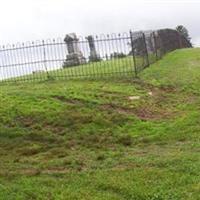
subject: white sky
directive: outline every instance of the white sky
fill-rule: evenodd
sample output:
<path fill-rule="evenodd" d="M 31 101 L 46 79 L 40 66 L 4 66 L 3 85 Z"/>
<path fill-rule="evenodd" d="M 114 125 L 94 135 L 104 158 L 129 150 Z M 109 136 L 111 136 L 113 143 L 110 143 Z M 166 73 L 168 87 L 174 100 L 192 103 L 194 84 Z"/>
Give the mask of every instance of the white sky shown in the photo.
<path fill-rule="evenodd" d="M 200 0 L 119 0 L 0 0 L 0 44 L 14 43 L 31 40 L 52 38 L 57 37 L 64 37 L 65 33 L 75 32 L 79 35 L 97 34 L 102 33 L 125 32 L 130 30 L 128 29 L 139 30 L 164 28 L 166 27 L 173 28 L 179 24 L 185 25 L 188 29 L 193 40 L 193 43 L 200 45 Z"/>

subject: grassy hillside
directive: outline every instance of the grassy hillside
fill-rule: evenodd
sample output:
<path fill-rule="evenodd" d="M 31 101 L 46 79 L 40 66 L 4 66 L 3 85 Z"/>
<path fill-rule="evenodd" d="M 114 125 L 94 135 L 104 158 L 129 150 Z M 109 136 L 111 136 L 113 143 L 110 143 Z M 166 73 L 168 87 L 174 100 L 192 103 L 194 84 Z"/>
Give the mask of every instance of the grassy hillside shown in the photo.
<path fill-rule="evenodd" d="M 136 80 L 126 79 L 118 79 L 91 81 L 87 80 L 57 81 L 38 83 L 1 86 L 0 97 L 0 199 L 19 200 L 33 199 L 50 200 L 80 199 L 89 200 L 120 200 L 125 199 L 130 200 L 198 200 L 200 189 L 200 65 L 200 49 L 186 49 L 173 52 L 140 74 L 140 78 Z"/>

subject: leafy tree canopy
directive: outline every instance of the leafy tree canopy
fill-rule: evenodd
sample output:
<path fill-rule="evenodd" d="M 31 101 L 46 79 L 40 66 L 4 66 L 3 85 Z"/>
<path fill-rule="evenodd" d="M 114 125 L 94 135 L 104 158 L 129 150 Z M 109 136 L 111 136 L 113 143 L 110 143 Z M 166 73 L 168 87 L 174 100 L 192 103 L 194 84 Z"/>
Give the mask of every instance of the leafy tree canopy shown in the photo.
<path fill-rule="evenodd" d="M 181 34 L 189 41 L 191 41 L 191 36 L 190 38 L 189 33 L 187 29 L 187 28 L 182 25 L 178 25 L 176 28 L 177 31 Z"/>

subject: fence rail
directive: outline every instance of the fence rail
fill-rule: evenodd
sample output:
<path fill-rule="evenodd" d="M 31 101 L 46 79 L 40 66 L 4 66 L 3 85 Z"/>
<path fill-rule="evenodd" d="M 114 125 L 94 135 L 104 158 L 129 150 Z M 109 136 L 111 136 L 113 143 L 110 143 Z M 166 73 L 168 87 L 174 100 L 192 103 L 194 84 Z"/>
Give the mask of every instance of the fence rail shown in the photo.
<path fill-rule="evenodd" d="M 70 78 L 91 78 L 109 76 L 135 76 L 146 67 L 160 59 L 165 54 L 176 49 L 192 47 L 189 41 L 188 41 L 181 35 L 177 31 L 169 29 L 163 29 L 155 31 L 133 32 L 131 31 L 127 33 L 95 36 L 81 37 L 77 37 L 74 33 L 66 35 L 64 39 L 60 38 L 51 40 L 30 42 L 20 44 L 1 46 L 0 49 L 0 83 L 25 81 Z"/>

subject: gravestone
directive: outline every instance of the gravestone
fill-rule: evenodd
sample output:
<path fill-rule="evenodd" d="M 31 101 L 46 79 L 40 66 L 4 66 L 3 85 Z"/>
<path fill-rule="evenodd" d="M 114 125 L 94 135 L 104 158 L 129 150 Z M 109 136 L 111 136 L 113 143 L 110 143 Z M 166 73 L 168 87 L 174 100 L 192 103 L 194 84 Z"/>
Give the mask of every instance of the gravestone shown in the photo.
<path fill-rule="evenodd" d="M 145 52 L 145 44 L 144 40 L 143 33 L 142 31 L 137 31 L 139 32 L 132 32 L 131 38 L 132 40 L 132 50 L 131 50 L 130 54 L 131 56 L 133 52 L 132 51 L 133 50 L 134 50 L 134 54 L 137 56 L 144 56 Z"/>
<path fill-rule="evenodd" d="M 69 33 L 71 34 L 67 34 L 64 40 L 67 46 L 68 54 L 66 58 L 66 61 L 64 63 L 64 67 L 75 66 L 82 64 L 85 64 L 86 62 L 86 60 L 83 55 L 79 47 L 79 41 L 75 33 Z"/>
<path fill-rule="evenodd" d="M 101 60 L 100 56 L 97 52 L 96 50 L 95 43 L 93 36 L 91 36 L 91 35 L 85 38 L 88 40 L 90 51 L 89 61 L 92 62 L 96 62 Z"/>
<path fill-rule="evenodd" d="M 155 44 L 153 35 L 153 31 L 146 31 L 142 32 L 141 31 L 137 32 L 133 32 L 132 35 L 132 39 L 133 47 L 135 55 L 140 56 L 145 56 L 147 52 L 151 54 L 152 53 L 154 53 L 155 49 Z M 131 51 L 130 55 L 132 53 Z"/>
<path fill-rule="evenodd" d="M 155 51 L 155 43 L 154 38 L 155 40 L 154 36 L 153 31 L 146 31 L 144 32 L 145 36 L 145 39 L 147 51 L 149 54 L 153 54 Z"/>

